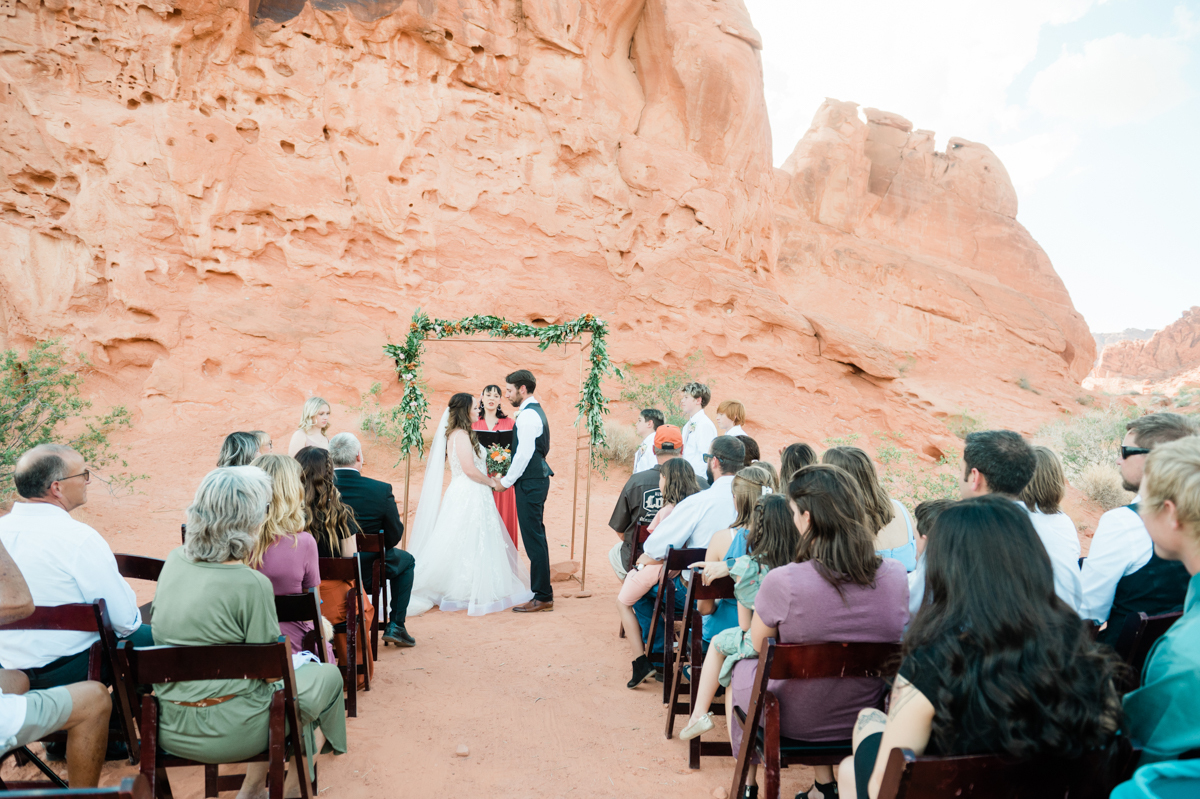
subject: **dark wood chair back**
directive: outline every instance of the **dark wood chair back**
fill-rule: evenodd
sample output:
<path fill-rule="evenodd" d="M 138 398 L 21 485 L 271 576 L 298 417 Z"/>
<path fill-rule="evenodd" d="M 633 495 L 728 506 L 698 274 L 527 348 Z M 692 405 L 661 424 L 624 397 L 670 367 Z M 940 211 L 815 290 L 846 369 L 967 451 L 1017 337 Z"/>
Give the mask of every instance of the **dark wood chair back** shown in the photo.
<path fill-rule="evenodd" d="M 693 548 L 675 549 L 669 547 L 665 555 L 646 641 L 647 657 L 652 663 L 661 664 L 664 675 L 663 686 L 663 703 L 667 702 L 672 682 L 676 640 L 675 625 L 677 619 L 675 582 L 670 578 L 671 573 L 685 570 L 694 563 L 704 561 L 707 549 Z M 652 652 L 657 632 L 661 629 L 663 636 L 663 652 L 659 654 Z"/>
<path fill-rule="evenodd" d="M 186 534 L 187 532 L 186 527 L 186 523 L 181 523 L 181 544 L 186 544 Z"/>
<path fill-rule="evenodd" d="M 705 586 L 699 569 L 693 571 L 686 595 L 681 636 L 673 672 L 673 679 L 666 708 L 665 736 L 672 739 L 675 718 L 679 715 L 690 716 L 696 701 L 704 662 L 702 629 L 703 617 L 698 608 L 699 600 L 723 600 L 734 602 L 734 580 L 730 577 L 725 577 Z M 689 769 L 699 769 L 701 756 L 733 757 L 732 747 L 728 741 L 702 741 L 700 736 L 689 740 Z M 685 701 L 679 698 L 686 691 L 682 683 L 684 663 L 689 663 L 688 697 Z M 718 704 L 710 708 L 715 715 L 725 715 L 726 704 Z"/>
<path fill-rule="evenodd" d="M 768 689 L 769 680 L 852 678 L 887 678 L 895 675 L 900 665 L 900 643 L 858 643 L 781 644 L 770 638 L 759 655 L 757 669 L 747 712 L 734 711 L 742 722 L 743 734 L 734 774 L 732 796 L 742 796 L 752 758 L 758 756 L 764 765 L 765 799 L 778 799 L 781 767 L 793 764 L 818 765 L 836 765 L 852 753 L 850 740 L 826 742 L 806 742 L 783 738 L 780 731 L 781 717 L 778 699 Z"/>
<path fill-rule="evenodd" d="M 1119 780 L 1132 750 L 1127 740 L 1119 739 L 1106 749 L 1089 752 L 1077 759 L 1039 758 L 1021 761 L 998 755 L 981 755 L 946 757 L 917 756 L 909 749 L 893 749 L 886 754 L 887 764 L 877 799 L 941 799 L 946 796 L 961 799 L 1008 799 L 1015 796 L 1024 799 L 1106 799 Z"/>
<path fill-rule="evenodd" d="M 125 579 L 134 579 L 157 582 L 166 561 L 162 559 L 119 553 L 114 554 L 119 572 Z"/>
<path fill-rule="evenodd" d="M 1129 668 L 1122 689 L 1126 693 L 1140 687 L 1145 663 L 1153 646 L 1182 615 L 1182 611 L 1152 616 L 1140 612 L 1127 616 L 1115 647 L 1117 653 Z"/>
<path fill-rule="evenodd" d="M 301 777 L 299 781 L 302 799 L 312 799 L 313 785 L 308 779 L 308 756 L 305 749 L 296 699 L 296 684 L 290 649 L 283 636 L 277 642 L 269 644 L 235 644 L 204 646 L 163 646 L 135 649 L 125 641 L 119 649 L 133 680 L 140 684 L 156 685 L 190 681 L 243 679 L 282 683 L 273 695 L 269 713 L 267 751 L 241 762 L 269 762 L 268 786 L 271 799 L 282 799 L 288 746 L 294 755 L 294 765 Z M 166 769 L 175 767 L 206 766 L 206 796 L 217 796 L 219 791 L 240 789 L 244 774 L 221 776 L 211 764 L 173 756 L 158 747 L 159 700 L 153 694 L 142 697 L 141 775 L 148 781 L 152 796 L 169 799 L 171 792 Z"/>
<path fill-rule="evenodd" d="M 363 673 L 365 690 L 370 690 L 368 665 L 358 663 L 359 644 L 366 645 L 368 632 L 364 609 L 360 561 L 355 557 L 340 558 L 319 558 L 318 563 L 321 580 L 339 580 L 349 582 L 351 586 L 346 595 L 346 617 L 345 626 L 347 662 L 340 665 L 345 681 L 347 715 L 352 718 L 357 716 L 358 675 Z"/>
<path fill-rule="evenodd" d="M 328 657 L 320 610 L 321 601 L 319 587 L 313 587 L 302 593 L 275 596 L 277 617 L 280 622 L 308 622 L 313 626 L 313 630 L 305 636 L 305 640 L 299 643 L 300 647 L 313 652 L 321 662 L 327 662 Z"/>
<path fill-rule="evenodd" d="M 132 705 L 133 695 L 124 664 L 117 652 L 117 636 L 113 630 L 104 599 L 100 598 L 90 603 L 75 603 L 57 606 L 37 606 L 31 616 L 0 626 L 0 630 L 27 630 L 69 631 L 95 633 L 100 639 L 89 649 L 88 680 L 101 681 L 103 664 L 107 663 L 111 673 L 112 700 L 117 712 L 119 729 L 128 747 L 130 763 L 137 764 L 137 736 Z M 57 732 L 41 740 L 52 741 L 66 741 L 65 733 Z M 43 765 L 41 760 L 30 754 L 40 770 L 49 775 L 54 772 Z M 67 787 L 61 780 L 52 780 L 50 784 Z"/>
<path fill-rule="evenodd" d="M 649 536 L 649 524 L 645 525 L 638 525 L 636 534 L 631 549 L 631 556 L 630 563 L 634 565 L 643 553 L 643 545 Z"/>
<path fill-rule="evenodd" d="M 118 786 L 68 789 L 29 789 L 13 790 L 0 781 L 0 790 L 6 799 L 55 799 L 59 797 L 74 799 L 153 799 L 148 783 L 144 777 L 139 776 L 123 778 Z M 16 785 L 9 782 L 9 786 Z"/>
<path fill-rule="evenodd" d="M 370 629 L 373 659 L 378 660 L 380 627 L 386 628 L 388 621 L 387 584 L 385 579 L 386 573 L 386 559 L 387 549 L 385 536 L 382 532 L 372 534 L 359 532 L 356 537 L 357 550 L 361 553 L 371 553 L 375 555 L 370 566 L 370 587 L 371 603 L 375 610 Z"/>

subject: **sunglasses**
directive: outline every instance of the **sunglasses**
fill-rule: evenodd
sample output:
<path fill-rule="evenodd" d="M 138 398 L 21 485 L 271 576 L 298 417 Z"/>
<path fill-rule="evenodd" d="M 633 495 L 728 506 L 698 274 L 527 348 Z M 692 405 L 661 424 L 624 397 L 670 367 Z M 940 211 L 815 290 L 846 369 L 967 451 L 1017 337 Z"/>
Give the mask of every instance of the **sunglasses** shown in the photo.
<path fill-rule="evenodd" d="M 86 469 L 84 471 L 78 474 L 65 477 L 55 482 L 60 482 L 78 477 L 83 477 L 85 484 L 90 482 L 90 470 Z"/>
<path fill-rule="evenodd" d="M 1144 455 L 1150 453 L 1152 449 L 1146 448 L 1122 446 L 1118 447 L 1119 456 L 1123 461 L 1137 455 Z"/>

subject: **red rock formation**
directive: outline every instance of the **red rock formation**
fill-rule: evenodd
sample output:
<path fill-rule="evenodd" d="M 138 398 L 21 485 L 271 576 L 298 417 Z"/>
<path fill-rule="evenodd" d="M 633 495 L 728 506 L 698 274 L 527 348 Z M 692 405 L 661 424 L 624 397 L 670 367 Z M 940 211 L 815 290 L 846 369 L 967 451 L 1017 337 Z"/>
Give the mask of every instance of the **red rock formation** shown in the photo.
<path fill-rule="evenodd" d="M 1182 385 L 1200 382 L 1200 306 L 1193 306 L 1176 321 L 1155 333 L 1149 340 L 1131 340 L 1119 341 L 1106 345 L 1100 355 L 1099 362 L 1088 378 L 1088 385 L 1111 391 L 1141 390 L 1170 392 Z"/>
<path fill-rule="evenodd" d="M 526 320 L 561 320 L 590 310 L 611 319 L 613 357 L 634 366 L 677 363 L 699 349 L 722 395 L 748 400 L 752 427 L 768 437 L 818 439 L 852 430 L 908 430 L 928 453 L 946 432 L 937 419 L 960 408 L 1003 407 L 992 419 L 1026 427 L 1070 395 L 1093 361 L 1092 339 L 1045 255 L 1016 219 L 1016 197 L 1003 167 L 987 147 L 953 138 L 946 154 L 900 117 L 829 100 L 783 170 L 772 169 L 757 36 L 740 0 L 431 0 L 422 3 L 265 0 L 12 1 L 0 4 L 6 52 L 0 63 L 0 232 L 4 344 L 61 335 L 91 355 L 105 391 L 138 406 L 141 428 L 166 437 L 204 417 L 216 427 L 290 425 L 302 398 L 313 393 L 348 402 L 375 380 L 392 380 L 381 346 L 402 336 L 415 306 L 448 318 L 484 311 Z M 488 350 L 448 344 L 430 348 L 427 376 L 436 392 L 478 388 L 520 361 L 537 365 L 562 425 L 573 419 L 576 362 L 506 344 Z M 1034 396 L 1015 387 L 1023 377 L 1043 392 Z"/>

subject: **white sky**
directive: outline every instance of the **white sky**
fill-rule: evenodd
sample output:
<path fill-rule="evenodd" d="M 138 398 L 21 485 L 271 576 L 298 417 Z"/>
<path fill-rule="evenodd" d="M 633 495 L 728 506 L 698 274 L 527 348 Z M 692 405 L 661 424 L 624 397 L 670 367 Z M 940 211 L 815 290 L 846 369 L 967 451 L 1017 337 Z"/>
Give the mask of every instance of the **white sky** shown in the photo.
<path fill-rule="evenodd" d="M 1200 300 L 1200 0 L 744 0 L 764 41 L 763 62 L 776 165 L 786 160 L 825 96 L 904 115 L 915 127 L 936 131 L 939 150 L 952 135 L 984 143 L 999 155 L 1016 184 L 1020 207 L 1018 217 L 1047 252 L 1093 332 L 1115 332 L 1128 327 L 1159 328 L 1177 319 L 1182 311 Z"/>

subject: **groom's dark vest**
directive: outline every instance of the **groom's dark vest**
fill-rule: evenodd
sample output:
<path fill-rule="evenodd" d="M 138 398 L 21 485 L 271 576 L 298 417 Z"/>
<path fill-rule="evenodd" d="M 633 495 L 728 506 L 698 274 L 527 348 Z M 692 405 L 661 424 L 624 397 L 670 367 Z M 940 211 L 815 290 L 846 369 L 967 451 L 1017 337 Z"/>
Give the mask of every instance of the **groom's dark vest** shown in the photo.
<path fill-rule="evenodd" d="M 528 464 L 518 481 L 528 479 L 548 478 L 554 474 L 545 460 L 550 444 L 550 434 L 547 418 L 539 403 L 536 402 L 525 407 L 525 412 L 535 412 L 540 418 L 544 429 L 534 442 L 534 451 Z M 514 455 L 518 451 L 519 441 L 519 428 L 514 425 L 513 446 Z"/>

